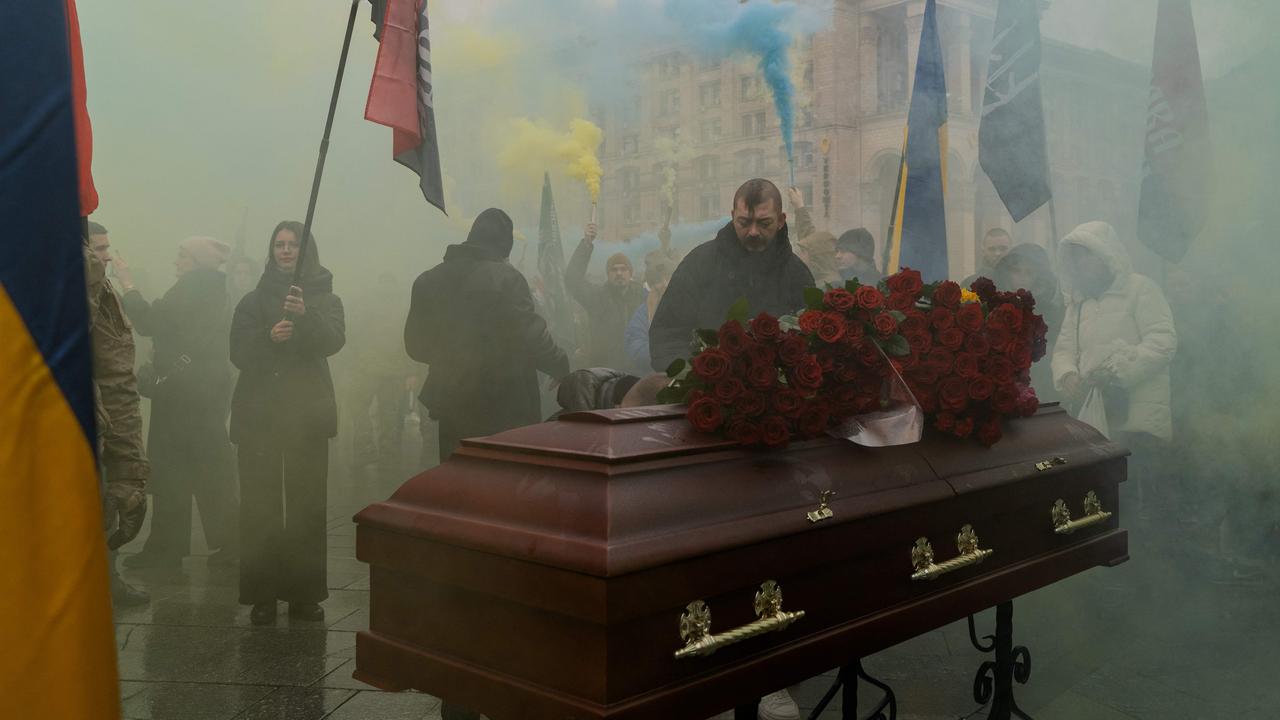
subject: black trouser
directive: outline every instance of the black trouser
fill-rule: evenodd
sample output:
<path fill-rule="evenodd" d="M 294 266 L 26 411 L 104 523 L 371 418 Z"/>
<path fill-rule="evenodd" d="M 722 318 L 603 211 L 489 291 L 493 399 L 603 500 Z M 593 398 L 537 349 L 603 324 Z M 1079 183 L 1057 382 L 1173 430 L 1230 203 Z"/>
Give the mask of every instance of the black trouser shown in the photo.
<path fill-rule="evenodd" d="M 239 448 L 241 549 L 240 568 L 240 603 L 245 604 L 269 603 L 278 600 L 299 603 L 317 603 L 327 598 L 326 529 L 328 442 L 327 438 L 308 438 L 284 445 L 241 444 Z"/>
<path fill-rule="evenodd" d="M 143 552 L 182 557 L 190 554 L 192 522 L 192 502 L 194 498 L 199 511 L 206 544 L 212 550 L 235 545 L 235 486 L 229 448 L 225 459 L 195 459 L 181 467 L 160 463 L 153 464 L 153 502 L 151 506 L 151 528 Z"/>

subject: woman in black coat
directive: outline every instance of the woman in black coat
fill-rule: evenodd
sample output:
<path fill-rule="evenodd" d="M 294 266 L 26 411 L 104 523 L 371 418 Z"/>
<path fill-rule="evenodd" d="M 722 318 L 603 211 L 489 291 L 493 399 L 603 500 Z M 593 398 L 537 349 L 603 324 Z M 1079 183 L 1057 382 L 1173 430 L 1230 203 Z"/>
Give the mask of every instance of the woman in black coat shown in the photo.
<path fill-rule="evenodd" d="M 326 519 L 328 443 L 337 431 L 336 402 L 327 359 L 345 345 L 345 322 L 342 302 L 332 291 L 332 274 L 321 266 L 313 236 L 308 242 L 300 281 L 293 283 L 303 229 L 300 223 L 285 220 L 272 233 L 267 266 L 257 287 L 242 298 L 234 313 L 230 338 L 230 358 L 240 372 L 232 399 L 231 441 L 237 445 L 241 488 L 240 603 L 252 605 L 251 620 L 256 624 L 271 623 L 276 614 L 276 600 L 287 600 L 291 617 L 319 621 L 325 616 L 319 603 L 327 598 L 326 565 Z"/>
<path fill-rule="evenodd" d="M 150 533 L 142 552 L 124 560 L 131 567 L 178 567 L 190 550 L 193 496 L 199 510 L 207 546 L 217 551 L 209 561 L 234 560 L 235 534 L 235 484 L 233 458 L 225 423 L 231 380 L 227 353 L 227 330 L 230 313 L 226 277 L 220 269 L 230 250 L 226 244 L 210 237 L 191 237 L 180 243 L 175 266 L 179 280 L 162 297 L 150 303 L 134 288 L 128 266 L 117 258 L 116 273 L 124 290 L 122 304 L 137 333 L 154 339 L 151 363 L 139 373 L 140 391 L 152 400 L 147 445 L 153 473 L 149 488 L 155 499 Z"/>

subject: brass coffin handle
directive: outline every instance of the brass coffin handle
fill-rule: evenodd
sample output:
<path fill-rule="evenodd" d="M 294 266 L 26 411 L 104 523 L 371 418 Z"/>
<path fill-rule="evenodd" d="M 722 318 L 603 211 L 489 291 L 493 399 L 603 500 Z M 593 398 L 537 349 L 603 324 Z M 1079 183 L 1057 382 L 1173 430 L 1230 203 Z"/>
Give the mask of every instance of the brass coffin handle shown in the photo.
<path fill-rule="evenodd" d="M 940 563 L 934 563 L 933 549 L 928 539 L 924 537 L 919 538 L 912 549 L 912 563 L 914 571 L 911 576 L 912 581 L 930 580 L 959 569 L 981 563 L 995 551 L 991 549 L 979 549 L 978 539 L 971 525 L 965 524 L 955 539 L 959 556 Z"/>
<path fill-rule="evenodd" d="M 1055 534 L 1068 535 L 1080 529 L 1104 522 L 1113 514 L 1107 511 L 1103 511 L 1099 499 L 1094 491 L 1088 491 L 1083 502 L 1085 515 L 1079 519 L 1071 520 L 1070 511 L 1065 502 L 1061 499 L 1056 500 L 1051 510 L 1051 516 Z"/>
<path fill-rule="evenodd" d="M 782 598 L 781 589 L 773 580 L 767 580 L 755 595 L 754 608 L 758 620 L 720 634 L 710 634 L 710 611 L 702 600 L 691 602 L 681 616 L 679 628 L 681 638 L 686 641 L 686 645 L 673 653 L 676 659 L 710 655 L 718 649 L 768 632 L 781 631 L 805 616 L 805 611 L 781 611 Z"/>

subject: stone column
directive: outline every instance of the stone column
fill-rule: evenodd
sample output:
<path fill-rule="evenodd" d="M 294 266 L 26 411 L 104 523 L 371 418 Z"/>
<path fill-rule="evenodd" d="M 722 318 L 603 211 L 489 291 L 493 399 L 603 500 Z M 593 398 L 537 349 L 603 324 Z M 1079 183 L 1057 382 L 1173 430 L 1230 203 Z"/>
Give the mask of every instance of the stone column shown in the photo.
<path fill-rule="evenodd" d="M 858 55 L 859 63 L 860 107 L 857 112 L 863 116 L 875 114 L 879 109 L 878 90 L 878 70 L 877 47 L 879 40 L 879 20 L 872 12 L 864 12 L 859 15 Z"/>
<path fill-rule="evenodd" d="M 972 112 L 971 63 L 971 27 L 970 16 L 958 9 L 948 8 L 950 45 L 947 55 L 948 61 L 956 69 L 949 75 L 957 80 L 958 87 L 948 89 L 957 113 L 968 114 Z"/>

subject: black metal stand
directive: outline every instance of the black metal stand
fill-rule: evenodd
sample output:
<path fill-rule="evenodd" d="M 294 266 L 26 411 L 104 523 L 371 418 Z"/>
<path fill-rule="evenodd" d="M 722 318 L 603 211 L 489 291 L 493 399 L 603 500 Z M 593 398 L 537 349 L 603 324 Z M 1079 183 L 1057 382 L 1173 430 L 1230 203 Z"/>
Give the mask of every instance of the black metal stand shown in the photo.
<path fill-rule="evenodd" d="M 1032 719 L 1018 707 L 1013 695 L 1013 680 L 1023 685 L 1028 682 L 1031 672 L 1031 660 L 1029 650 L 1024 646 L 1012 646 L 1012 623 L 1013 609 L 1011 600 L 996 605 L 996 634 L 983 637 L 990 642 L 984 644 L 977 638 L 974 617 L 970 614 L 968 621 L 970 640 L 975 648 L 983 652 L 994 652 L 995 658 L 981 664 L 974 679 L 973 696 L 975 701 L 981 704 L 991 703 L 987 720 L 1009 720 L 1013 717 L 1028 720 Z"/>
<path fill-rule="evenodd" d="M 809 716 L 809 720 L 817 720 L 834 697 L 837 691 L 843 688 L 842 703 L 842 720 L 860 720 L 858 713 L 858 681 L 862 680 L 882 691 L 882 699 L 864 720 L 896 720 L 896 697 L 892 689 L 885 683 L 870 676 L 865 671 L 859 658 L 840 668 L 836 681 L 828 690 Z"/>

